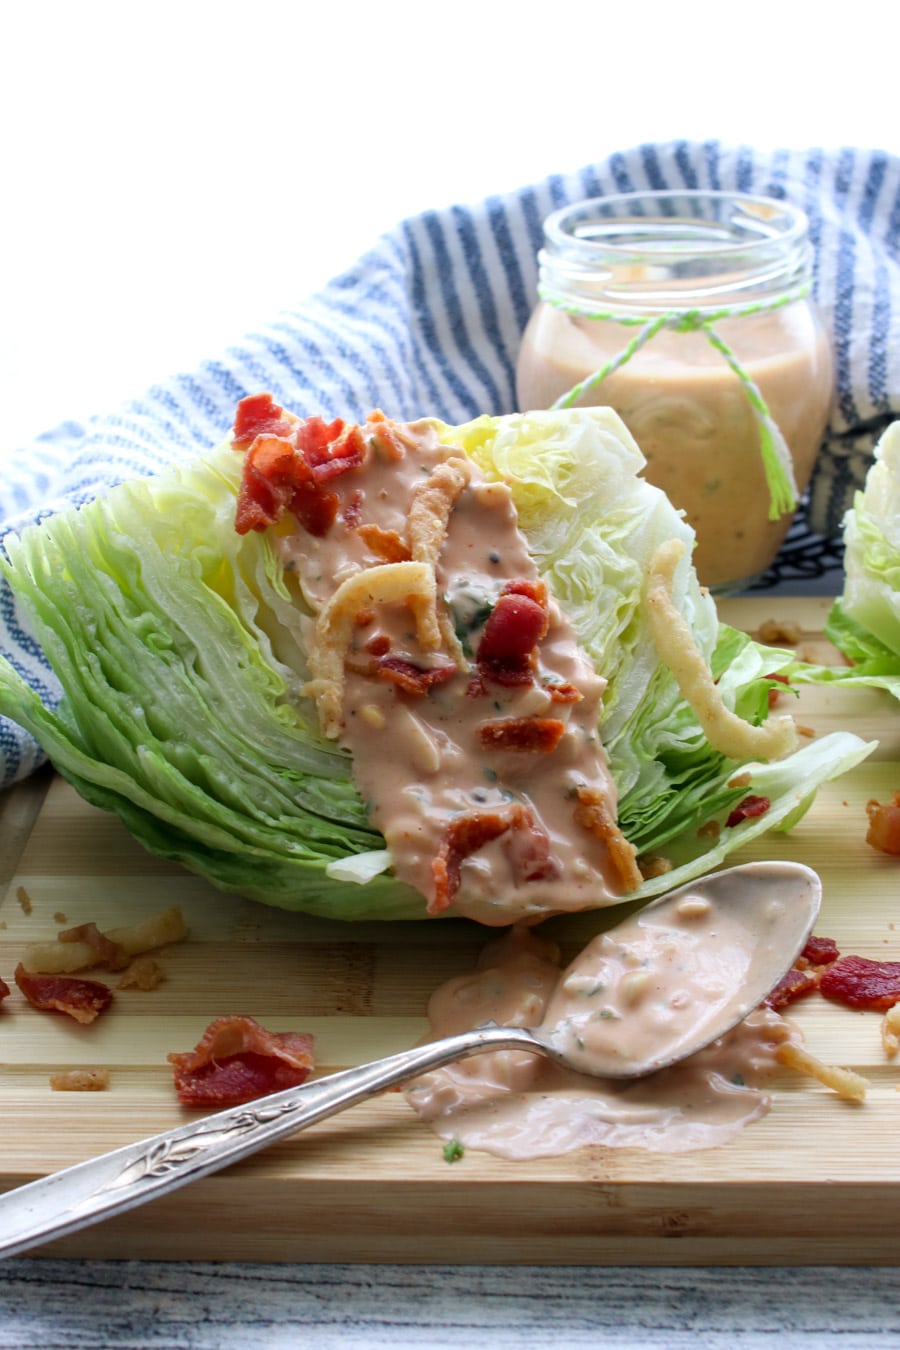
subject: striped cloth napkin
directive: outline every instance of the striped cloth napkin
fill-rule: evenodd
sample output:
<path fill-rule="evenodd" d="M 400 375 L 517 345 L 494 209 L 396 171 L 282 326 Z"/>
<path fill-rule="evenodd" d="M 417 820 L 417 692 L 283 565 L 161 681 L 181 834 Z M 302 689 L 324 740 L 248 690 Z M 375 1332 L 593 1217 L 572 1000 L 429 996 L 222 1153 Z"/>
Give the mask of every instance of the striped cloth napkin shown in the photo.
<path fill-rule="evenodd" d="M 815 258 L 814 292 L 834 345 L 837 397 L 807 499 L 765 584 L 840 568 L 840 522 L 856 488 L 862 484 L 876 439 L 900 408 L 900 158 L 879 150 L 852 149 L 760 152 L 711 142 L 644 144 L 584 168 L 478 204 L 427 212 L 402 222 L 326 288 L 189 373 L 176 375 L 114 411 L 49 431 L 8 459 L 0 488 L 0 533 L 14 530 L 67 505 L 80 504 L 125 478 L 152 474 L 225 438 L 240 397 L 265 388 L 296 413 L 359 419 L 376 407 L 401 420 L 430 414 L 452 422 L 515 410 L 514 372 L 521 335 L 536 299 L 537 259 L 545 216 L 564 204 L 606 193 L 672 188 L 736 190 L 787 199 L 806 209 Z M 0 650 L 50 703 L 57 697 L 54 679 L 39 649 L 20 621 L 5 581 L 0 583 Z M 0 788 L 32 771 L 44 757 L 29 736 L 0 718 Z"/>

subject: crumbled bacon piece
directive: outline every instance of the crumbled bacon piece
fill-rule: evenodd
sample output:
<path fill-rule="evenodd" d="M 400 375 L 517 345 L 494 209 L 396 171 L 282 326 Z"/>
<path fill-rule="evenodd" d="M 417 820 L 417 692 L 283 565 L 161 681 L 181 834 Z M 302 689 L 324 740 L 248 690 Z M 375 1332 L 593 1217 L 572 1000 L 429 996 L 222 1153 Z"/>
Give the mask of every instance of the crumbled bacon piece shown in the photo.
<path fill-rule="evenodd" d="M 877 1011 L 885 1011 L 900 1001 L 900 962 L 893 961 L 881 962 L 858 956 L 847 956 L 839 959 L 827 967 L 820 977 L 819 988 L 826 998 L 852 1007 Z"/>
<path fill-rule="evenodd" d="M 265 529 L 279 521 L 286 510 L 290 510 L 306 530 L 316 537 L 324 537 L 336 518 L 339 502 L 336 494 L 324 490 L 323 483 L 363 463 L 366 447 L 358 426 L 346 431 L 340 418 L 328 424 L 316 416 L 301 422 L 288 423 L 277 431 L 268 430 L 258 433 L 250 443 L 244 462 L 234 526 L 239 534 Z"/>
<path fill-rule="evenodd" d="M 162 982 L 165 977 L 162 969 L 154 959 L 148 956 L 143 956 L 134 960 L 118 981 L 118 989 L 137 989 L 144 992 L 148 992 L 156 988 L 158 984 Z"/>
<path fill-rule="evenodd" d="M 385 530 L 375 524 L 365 524 L 358 527 L 357 532 L 372 553 L 387 563 L 407 561 L 412 557 L 411 552 L 407 543 L 396 530 Z"/>
<path fill-rule="evenodd" d="M 357 529 L 361 522 L 362 503 L 364 499 L 362 491 L 358 489 L 349 495 L 343 507 L 342 516 L 345 526 L 349 529 Z"/>
<path fill-rule="evenodd" d="M 476 655 L 478 669 L 483 677 L 505 686 L 529 683 L 532 679 L 536 647 L 548 630 L 549 624 L 545 586 L 540 582 L 516 580 L 506 583 L 486 622 Z"/>
<path fill-rule="evenodd" d="M 391 645 L 390 639 L 387 635 L 383 634 L 375 634 L 364 643 L 364 650 L 374 656 L 379 657 L 385 656 L 390 650 Z"/>
<path fill-rule="evenodd" d="M 549 753 L 555 750 L 565 731 L 565 724 L 557 719 L 534 717 L 496 719 L 482 723 L 479 729 L 479 738 L 482 747 L 487 750 L 498 750 L 531 751 Z"/>
<path fill-rule="evenodd" d="M 573 684 L 569 682 L 549 684 L 544 687 L 549 694 L 553 703 L 564 704 L 573 704 L 581 701 L 583 696 L 580 690 Z"/>
<path fill-rule="evenodd" d="M 522 880 L 535 880 L 547 875 L 552 865 L 549 856 L 549 841 L 544 833 L 536 828 L 531 811 L 520 803 L 504 811 L 472 811 L 463 813 L 450 822 L 439 852 L 432 864 L 432 873 L 435 884 L 435 895 L 428 908 L 429 915 L 440 914 L 451 905 L 459 888 L 461 865 L 465 859 L 508 831 L 520 832 L 525 837 L 519 840 L 511 855 L 516 871 Z"/>
<path fill-rule="evenodd" d="M 376 670 L 379 678 L 395 684 L 404 692 L 419 697 L 424 696 L 434 687 L 452 679 L 456 673 L 456 666 L 447 664 L 428 668 L 419 667 L 402 658 L 385 655 L 379 660 Z"/>
<path fill-rule="evenodd" d="M 900 791 L 893 791 L 890 803 L 880 803 L 872 799 L 867 803 L 866 808 L 869 824 L 865 842 L 878 850 L 895 856 L 900 855 Z"/>
<path fill-rule="evenodd" d="M 20 963 L 15 972 L 15 981 L 21 991 L 32 1006 L 41 1011 L 60 1011 L 82 1024 L 91 1024 L 112 1002 L 113 994 L 107 985 L 99 982 L 71 976 L 41 974 L 30 972 Z"/>
<path fill-rule="evenodd" d="M 764 796 L 747 795 L 730 813 L 726 821 L 726 827 L 732 828 L 745 819 L 759 817 L 769 810 L 771 804 L 770 799 Z"/>
<path fill-rule="evenodd" d="M 367 420 L 368 428 L 372 434 L 372 447 L 388 461 L 401 461 L 405 454 L 404 446 L 397 431 L 395 423 L 387 418 L 383 412 L 377 410 L 369 414 Z"/>
<path fill-rule="evenodd" d="M 233 447 L 237 450 L 247 449 L 258 436 L 288 437 L 292 433 L 294 423 L 292 418 L 286 416 L 283 409 L 275 403 L 270 393 L 261 393 L 246 397 L 240 401 L 237 407 L 232 442 Z"/>
<path fill-rule="evenodd" d="M 363 464 L 366 452 L 366 445 L 359 427 L 354 426 L 346 430 L 341 418 L 327 424 L 319 417 L 311 417 L 299 424 L 297 431 L 297 448 L 311 471 L 315 481 L 320 484 Z"/>
<path fill-rule="evenodd" d="M 798 999 L 811 993 L 818 988 L 821 972 L 811 968 L 802 969 L 795 965 L 786 972 L 764 1000 L 764 1005 L 776 1011 L 780 1010 Z"/>
<path fill-rule="evenodd" d="M 279 520 L 288 506 L 303 477 L 310 478 L 308 467 L 297 456 L 290 440 L 280 436 L 259 435 L 252 443 L 244 461 L 234 527 L 240 535 L 252 530 L 263 530 Z"/>
<path fill-rule="evenodd" d="M 822 966 L 831 963 L 839 958 L 840 952 L 834 940 L 830 938 L 813 935 L 808 939 L 797 963 L 806 963 L 812 966 Z"/>
<path fill-rule="evenodd" d="M 778 673 L 770 673 L 764 677 L 768 680 L 780 683 L 786 686 L 790 685 L 789 678 L 785 675 Z M 780 694 L 779 690 L 770 688 L 768 692 L 768 703 L 770 708 L 774 708 L 777 704 Z"/>
<path fill-rule="evenodd" d="M 331 492 L 324 492 L 314 482 L 301 482 L 290 498 L 290 509 L 307 532 L 317 538 L 322 538 L 327 534 L 336 518 L 339 504 L 338 496 Z"/>
<path fill-rule="evenodd" d="M 84 943 L 96 953 L 96 965 L 103 965 L 112 971 L 122 970 L 129 963 L 130 957 L 123 947 L 98 930 L 95 923 L 89 922 L 61 931 L 58 935 L 58 941 L 69 944 Z"/>
<path fill-rule="evenodd" d="M 217 1018 L 209 1025 L 193 1051 L 181 1053 L 170 1053 L 167 1058 L 173 1064 L 175 1085 L 179 1100 L 185 1105 L 210 1109 L 239 1105 L 279 1090 L 299 1086 L 307 1079 L 313 1067 L 313 1038 L 305 1033 L 271 1033 L 250 1016 L 233 1015 Z"/>

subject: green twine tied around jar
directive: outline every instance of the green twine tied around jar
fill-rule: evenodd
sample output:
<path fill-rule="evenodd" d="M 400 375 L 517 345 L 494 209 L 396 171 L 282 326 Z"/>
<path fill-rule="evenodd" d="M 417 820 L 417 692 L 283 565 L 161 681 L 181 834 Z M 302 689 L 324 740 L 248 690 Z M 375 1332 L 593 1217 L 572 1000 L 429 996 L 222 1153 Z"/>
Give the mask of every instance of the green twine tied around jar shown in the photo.
<path fill-rule="evenodd" d="M 626 327 L 640 327 L 640 331 L 609 362 L 554 401 L 553 409 L 570 408 L 609 376 L 621 368 L 662 329 L 678 332 L 703 332 L 710 343 L 723 357 L 743 386 L 759 427 L 760 447 L 766 480 L 770 496 L 769 519 L 773 521 L 797 508 L 797 490 L 790 450 L 758 387 L 730 347 L 712 326 L 724 318 L 740 318 L 774 311 L 806 297 L 811 287 L 805 284 L 772 300 L 722 307 L 713 311 L 698 308 L 667 311 L 649 320 L 642 316 L 630 316 L 606 310 L 596 310 L 561 300 L 550 288 L 539 284 L 538 292 L 541 299 L 554 307 L 581 318 L 614 322 Z"/>

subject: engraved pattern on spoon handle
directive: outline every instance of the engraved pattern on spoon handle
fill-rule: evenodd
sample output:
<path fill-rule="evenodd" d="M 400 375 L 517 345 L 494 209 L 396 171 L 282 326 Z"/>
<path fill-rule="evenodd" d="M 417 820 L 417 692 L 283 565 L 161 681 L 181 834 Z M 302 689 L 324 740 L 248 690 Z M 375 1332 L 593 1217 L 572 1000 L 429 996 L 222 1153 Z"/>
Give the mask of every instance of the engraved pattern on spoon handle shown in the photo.
<path fill-rule="evenodd" d="M 518 1049 L 545 1052 L 542 1044 L 523 1028 L 485 1027 L 417 1047 L 274 1094 L 243 1107 L 224 1110 L 55 1173 L 0 1196 L 0 1258 L 13 1255 L 170 1192 L 191 1181 L 209 1175 L 361 1101 L 449 1063 L 487 1050 Z"/>

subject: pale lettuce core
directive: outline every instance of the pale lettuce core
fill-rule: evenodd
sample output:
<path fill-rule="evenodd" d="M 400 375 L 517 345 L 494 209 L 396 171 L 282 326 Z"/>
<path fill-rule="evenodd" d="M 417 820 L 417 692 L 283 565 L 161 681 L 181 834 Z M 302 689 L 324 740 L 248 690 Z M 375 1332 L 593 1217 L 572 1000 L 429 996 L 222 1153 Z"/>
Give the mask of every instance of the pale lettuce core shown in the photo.
<path fill-rule="evenodd" d="M 0 711 L 33 733 L 58 769 L 89 802 L 116 812 L 145 847 L 205 876 L 218 886 L 271 904 L 342 919 L 425 918 L 425 899 L 390 875 L 390 858 L 353 784 L 350 757 L 319 734 L 313 704 L 299 692 L 306 679 L 305 638 L 310 619 L 293 576 L 283 573 L 268 533 L 236 534 L 233 521 L 243 459 L 227 443 L 179 469 L 118 487 L 79 510 L 69 510 L 6 539 L 3 569 L 64 690 L 58 708 L 50 707 L 0 658 Z M 643 884 L 636 897 L 651 896 L 720 864 L 734 848 L 763 831 L 795 822 L 822 783 L 855 765 L 871 748 L 847 732 L 822 737 L 777 764 L 752 768 L 752 787 L 728 785 L 744 767 L 712 750 L 668 671 L 657 660 L 643 611 L 644 577 L 656 546 L 676 536 L 692 547 L 693 533 L 663 494 L 640 478 L 643 456 L 618 417 L 605 408 L 479 418 L 456 429 L 437 424 L 443 437 L 472 456 L 486 475 L 509 483 L 536 564 L 606 681 L 600 729 L 618 791 L 620 824 L 641 854 L 665 854 L 674 869 Z M 768 715 L 769 676 L 788 666 L 792 654 L 762 647 L 718 622 L 713 600 L 700 588 L 687 555 L 677 573 L 675 598 L 731 707 L 753 722 Z M 748 790 L 771 798 L 766 814 L 727 828 L 725 818 Z"/>

